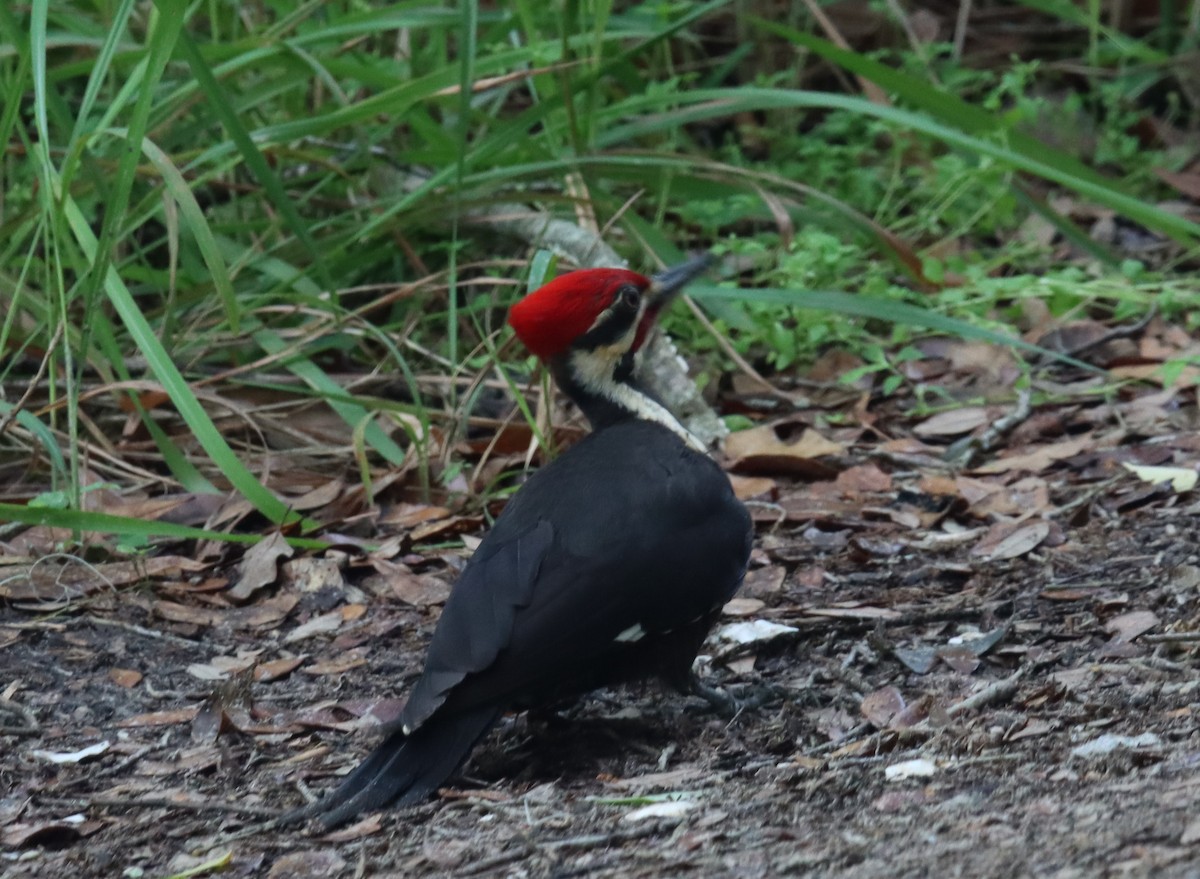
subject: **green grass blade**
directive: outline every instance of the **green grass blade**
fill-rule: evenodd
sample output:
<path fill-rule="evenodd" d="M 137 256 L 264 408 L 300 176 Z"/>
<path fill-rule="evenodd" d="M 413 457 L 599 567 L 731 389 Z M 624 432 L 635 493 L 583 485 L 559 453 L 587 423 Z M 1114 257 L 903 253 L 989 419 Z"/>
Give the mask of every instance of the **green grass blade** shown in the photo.
<path fill-rule="evenodd" d="M 694 283 L 688 286 L 688 294 L 699 301 L 710 298 L 739 302 L 769 303 L 811 309 L 818 311 L 879 320 L 928 329 L 967 339 L 973 339 L 1020 350 L 1042 357 L 1053 359 L 1096 373 L 1104 372 L 1096 367 L 1062 354 L 1038 347 L 1016 336 L 981 327 L 923 308 L 892 300 L 837 291 L 824 291 L 775 288 L 739 289 Z"/>
<path fill-rule="evenodd" d="M 110 301 L 173 403 L 201 446 L 234 487 L 257 509 L 273 522 L 292 523 L 302 520 L 299 515 L 291 511 L 247 469 L 226 442 L 201 405 L 161 344 L 130 292 L 114 268 L 109 266 L 104 281 L 104 287 Z M 88 256 L 94 259 L 97 241 L 83 213 L 68 195 L 63 204 L 67 220 L 80 246 Z M 305 528 L 315 528 L 318 524 L 307 519 L 303 521 Z"/>
<path fill-rule="evenodd" d="M 235 144 L 246 166 L 263 187 L 274 206 L 278 209 L 286 224 L 311 257 L 312 264 L 326 289 L 332 290 L 336 287 L 328 275 L 323 261 L 306 222 L 302 219 L 281 181 L 270 167 L 248 131 L 232 108 L 232 103 L 205 61 L 194 41 L 185 33 L 179 38 L 181 51 L 214 113 Z"/>
<path fill-rule="evenodd" d="M 318 366 L 310 360 L 301 356 L 295 356 L 284 361 L 284 366 L 314 389 L 338 415 L 353 428 L 362 430 L 364 439 L 392 465 L 398 467 L 403 465 L 406 454 L 383 430 L 374 418 L 374 414 L 361 405 L 347 400 L 343 389 Z M 267 353 L 276 354 L 287 349 L 287 343 L 272 331 L 264 329 L 253 333 L 254 340 Z"/>
<path fill-rule="evenodd" d="M 145 520 L 91 511 L 59 509 L 0 503 L 0 522 L 22 523 L 31 526 L 44 526 L 79 531 L 107 533 L 124 537 L 161 538 L 175 540 L 209 540 L 245 544 L 257 543 L 262 539 L 260 535 L 220 532 L 161 521 Z M 315 539 L 287 537 L 288 544 L 301 549 L 320 550 L 330 547 L 330 542 Z"/>
<path fill-rule="evenodd" d="M 17 412 L 15 416 L 10 415 L 15 407 L 10 403 L 0 400 L 0 415 L 7 417 L 14 417 L 17 423 L 26 429 L 39 441 L 50 460 L 52 468 L 60 474 L 65 474 L 68 468 L 59 446 L 51 430 L 32 413 L 24 410 Z"/>
<path fill-rule="evenodd" d="M 197 201 L 194 193 L 181 173 L 165 152 L 149 139 L 142 139 L 140 148 L 162 176 L 164 186 L 178 206 L 185 224 L 193 236 L 211 275 L 212 281 L 225 308 L 226 319 L 232 332 L 238 332 L 241 324 L 241 307 L 226 265 L 203 210 Z M 114 132 L 118 137 L 122 132 Z"/>
<path fill-rule="evenodd" d="M 1065 186 L 1190 246 L 1200 240 L 1200 225 L 1131 196 L 1102 176 L 1073 160 L 1064 161 L 1062 154 L 1039 142 L 1025 150 L 1014 148 L 1001 141 L 978 137 L 942 123 L 924 114 L 875 104 L 865 99 L 826 93 L 780 89 L 743 88 L 694 91 L 668 95 L 641 95 L 619 104 L 621 116 L 633 114 L 637 121 L 610 126 L 599 140 L 598 146 L 611 148 L 644 136 L 703 120 L 728 117 L 742 111 L 806 108 L 840 109 L 880 119 L 899 128 L 918 131 L 953 146 L 996 159 L 1013 168 L 1026 171 Z M 1013 132 L 1010 140 L 1026 143 Z M 663 111 L 653 116 L 646 115 L 653 110 Z M 679 105 L 664 110 L 664 105 Z"/>

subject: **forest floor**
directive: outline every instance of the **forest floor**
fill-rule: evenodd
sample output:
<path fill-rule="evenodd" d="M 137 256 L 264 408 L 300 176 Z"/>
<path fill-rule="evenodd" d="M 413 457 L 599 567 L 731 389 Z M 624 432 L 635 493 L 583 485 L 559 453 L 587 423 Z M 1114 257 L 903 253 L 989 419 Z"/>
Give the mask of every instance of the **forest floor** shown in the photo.
<path fill-rule="evenodd" d="M 1046 373 L 1058 401 L 1021 412 L 997 433 L 1013 402 L 954 407 L 918 421 L 838 387 L 839 404 L 808 388 L 808 405 L 857 409 L 853 423 L 797 410 L 731 438 L 724 457 L 759 526 L 747 582 L 716 628 L 701 672 L 748 705 L 731 720 L 653 685 L 595 694 L 552 715 L 507 718 L 434 801 L 402 811 L 377 813 L 328 834 L 314 828 L 254 832 L 254 827 L 332 786 L 373 744 L 372 726 L 398 712 L 453 578 L 482 529 L 482 519 L 437 506 L 380 501 L 371 544 L 293 554 L 267 538 L 239 559 L 196 545 L 125 561 L 88 561 L 49 554 L 52 534 L 7 533 L 0 591 L 0 877 L 221 875 L 282 877 L 395 876 L 1200 876 L 1200 499 L 1195 491 L 1195 388 L 1133 381 L 1111 394 L 1083 393 L 1095 377 Z M 922 367 L 970 372 L 972 392 L 999 361 L 972 342 L 930 347 Z M 946 463 L 952 437 L 977 438 L 975 458 Z M 1148 358 L 1170 329 L 1148 327 L 1136 341 Z M 741 393 L 743 410 L 762 395 Z"/>

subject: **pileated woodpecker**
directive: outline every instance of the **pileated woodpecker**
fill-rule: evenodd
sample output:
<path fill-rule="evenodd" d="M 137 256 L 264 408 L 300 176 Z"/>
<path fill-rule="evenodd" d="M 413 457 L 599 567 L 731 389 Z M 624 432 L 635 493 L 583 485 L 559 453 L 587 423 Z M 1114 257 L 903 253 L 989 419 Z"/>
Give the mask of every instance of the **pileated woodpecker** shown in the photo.
<path fill-rule="evenodd" d="M 319 815 L 325 825 L 336 825 L 366 810 L 414 803 L 430 795 L 451 776 L 503 712 L 542 706 L 610 684 L 653 676 L 718 703 L 729 698 L 698 683 L 691 665 L 714 620 L 741 583 L 751 548 L 751 519 L 700 442 L 633 380 L 633 358 L 663 308 L 680 288 L 708 267 L 708 257 L 698 257 L 652 278 L 621 269 L 587 269 L 564 274 L 514 305 L 508 321 L 527 348 L 550 366 L 558 386 L 582 409 L 594 431 L 530 478 L 504 509 L 453 587 L 429 646 L 424 669 L 399 718 L 386 728 L 384 741 L 327 797 L 288 816 L 294 819 Z"/>

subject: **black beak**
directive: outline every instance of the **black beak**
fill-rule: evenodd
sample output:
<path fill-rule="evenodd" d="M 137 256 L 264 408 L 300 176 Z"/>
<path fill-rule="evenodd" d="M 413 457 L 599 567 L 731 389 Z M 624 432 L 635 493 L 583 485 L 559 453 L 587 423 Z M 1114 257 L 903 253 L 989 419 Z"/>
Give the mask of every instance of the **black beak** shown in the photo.
<path fill-rule="evenodd" d="M 649 310 L 656 312 L 660 311 L 671 302 L 674 297 L 682 288 L 709 269 L 715 260 L 710 253 L 704 252 L 692 256 L 684 262 L 651 276 L 651 285 L 646 294 Z"/>

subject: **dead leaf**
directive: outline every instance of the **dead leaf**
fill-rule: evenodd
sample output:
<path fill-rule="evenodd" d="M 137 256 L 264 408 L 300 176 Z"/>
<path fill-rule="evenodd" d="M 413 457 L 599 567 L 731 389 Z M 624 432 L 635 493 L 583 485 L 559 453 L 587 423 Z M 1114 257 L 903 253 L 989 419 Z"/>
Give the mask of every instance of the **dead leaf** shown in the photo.
<path fill-rule="evenodd" d="M 276 531 L 272 535 L 256 544 L 247 551 L 238 569 L 238 576 L 236 581 L 226 594 L 231 601 L 239 604 L 245 602 L 258 590 L 274 583 L 278 575 L 279 559 L 284 558 L 291 558 L 294 551 L 280 532 Z"/>
<path fill-rule="evenodd" d="M 0 582 L 0 599 L 47 602 L 69 601 L 107 589 L 166 578 L 176 578 L 206 569 L 207 564 L 183 556 L 152 556 L 133 560 L 92 565 L 60 557 L 12 566 Z"/>
<path fill-rule="evenodd" d="M 860 704 L 860 710 L 863 716 L 877 729 L 887 729 L 892 719 L 902 711 L 906 706 L 905 700 L 899 690 L 893 686 L 888 686 L 877 690 L 865 696 Z"/>
<path fill-rule="evenodd" d="M 1143 481 L 1153 485 L 1168 482 L 1176 493 L 1185 493 L 1190 491 L 1195 487 L 1199 474 L 1195 469 L 1188 467 L 1145 466 L 1125 462 L 1121 462 L 1124 467 Z"/>
<path fill-rule="evenodd" d="M 716 631 L 712 637 L 717 640 L 739 645 L 751 644 L 773 640 L 778 637 L 794 634 L 800 630 L 793 627 L 759 619 L 753 621 L 733 623 L 722 627 Z"/>
<path fill-rule="evenodd" d="M 284 643 L 292 643 L 322 634 L 328 634 L 337 630 L 344 622 L 342 613 L 340 609 L 336 609 L 327 613 L 316 616 L 291 631 L 284 639 Z"/>
<path fill-rule="evenodd" d="M 1036 737 L 1050 733 L 1056 728 L 1055 724 L 1047 721 L 1036 719 L 1028 719 L 1021 729 L 1005 737 L 1009 741 L 1019 741 L 1023 739 Z"/>
<path fill-rule="evenodd" d="M 893 490 L 893 481 L 891 476 L 873 464 L 864 464 L 851 467 L 839 473 L 835 480 L 835 484 L 844 496 L 852 497 L 867 493 L 878 493 L 889 492 Z"/>
<path fill-rule="evenodd" d="M 371 559 L 371 563 L 388 590 L 404 603 L 419 607 L 426 607 L 444 603 L 450 593 L 450 584 L 440 578 L 430 574 L 416 574 L 406 565 L 381 559 Z"/>
<path fill-rule="evenodd" d="M 290 509 L 300 512 L 322 509 L 332 504 L 341 494 L 346 485 L 339 479 L 331 479 L 296 497 L 289 497 L 288 504 Z"/>
<path fill-rule="evenodd" d="M 980 665 L 979 656 L 965 646 L 947 646 L 937 649 L 937 657 L 958 674 L 972 674 Z"/>
<path fill-rule="evenodd" d="M 1095 447 L 1096 441 L 1089 433 L 1078 437 L 1040 446 L 1031 451 L 1000 458 L 975 468 L 973 472 L 980 474 L 995 474 L 1023 470 L 1038 474 L 1057 462 Z"/>
<path fill-rule="evenodd" d="M 1152 732 L 1146 732 L 1136 736 L 1131 736 L 1108 733 L 1104 733 L 1089 741 L 1072 748 L 1070 756 L 1088 759 L 1094 759 L 1104 757 L 1116 751 L 1127 750 L 1155 753 L 1162 747 L 1162 741 L 1158 735 Z"/>
<path fill-rule="evenodd" d="M 366 655 L 369 649 L 360 647 L 345 651 L 328 660 L 315 662 L 307 666 L 303 670 L 305 674 L 316 675 L 335 675 L 344 673 L 354 668 L 361 667 L 367 663 Z"/>
<path fill-rule="evenodd" d="M 757 613 L 765 607 L 765 603 L 759 599 L 751 598 L 734 598 L 725 604 L 721 611 L 724 616 L 734 617 L 747 616 Z"/>
<path fill-rule="evenodd" d="M 960 494 L 970 505 L 970 512 L 979 518 L 990 519 L 999 516 L 1023 516 L 1033 512 L 1041 512 L 1050 508 L 1049 488 L 1045 480 L 1037 476 L 1028 476 L 1010 485 L 995 481 L 959 476 L 956 481 Z"/>
<path fill-rule="evenodd" d="M 912 432 L 922 439 L 934 437 L 953 437 L 966 434 L 990 423 L 993 417 L 985 407 L 967 407 L 965 408 L 938 413 L 913 427 Z"/>
<path fill-rule="evenodd" d="M 699 778 L 705 776 L 705 772 L 693 766 L 689 766 L 671 770 L 622 778 L 605 778 L 605 784 L 622 790 L 647 791 L 655 789 L 666 790 L 679 789 L 684 785 L 689 784 Z"/>
<path fill-rule="evenodd" d="M 307 657 L 304 655 L 293 657 L 281 658 L 256 665 L 254 669 L 254 681 L 259 682 L 271 682 L 285 677 L 302 664 Z"/>
<path fill-rule="evenodd" d="M 905 811 L 925 804 L 933 800 L 935 795 L 926 785 L 918 788 L 887 791 L 871 802 L 872 808 L 882 813 L 895 813 Z M 1036 218 L 1037 214 L 1030 215 Z"/>
<path fill-rule="evenodd" d="M 185 670 L 192 676 L 200 680 L 209 682 L 227 680 L 229 676 L 227 671 L 209 664 L 197 663 L 192 663 L 187 666 Z"/>
<path fill-rule="evenodd" d="M 135 687 L 142 680 L 143 676 L 141 673 L 135 670 L 122 668 L 111 668 L 108 673 L 108 677 L 119 686 L 129 689 Z"/>
<path fill-rule="evenodd" d="M 768 477 L 748 477 L 729 473 L 727 475 L 734 490 L 734 494 L 738 499 L 743 501 L 775 493 L 777 485 L 776 481 Z"/>
<path fill-rule="evenodd" d="M 960 489 L 955 478 L 948 476 L 931 473 L 924 473 L 916 485 L 918 491 L 926 495 L 939 498 L 946 497 L 954 497 L 960 493 Z"/>
<path fill-rule="evenodd" d="M 192 721 L 191 736 L 193 741 L 204 744 L 213 744 L 221 733 L 237 728 L 230 715 L 235 712 L 247 713 L 251 704 L 251 673 L 247 669 L 217 686 L 203 702 Z"/>
<path fill-rule="evenodd" d="M 811 428 L 806 428 L 799 439 L 790 443 L 779 438 L 773 425 L 759 427 L 733 433 L 726 440 L 725 452 L 732 468 L 759 474 L 794 474 L 812 477 L 834 474 L 831 467 L 813 461 L 820 457 L 840 454 L 845 450 L 841 444 L 829 440 Z"/>
<path fill-rule="evenodd" d="M 337 844 L 353 841 L 380 832 L 382 828 L 381 813 L 374 813 L 348 826 L 320 837 L 321 841 Z M 290 879 L 292 874 L 286 874 L 280 873 L 281 877 L 286 876 Z M 339 875 L 334 872 L 325 875 Z"/>
<path fill-rule="evenodd" d="M 151 712 L 134 716 L 118 722 L 116 726 L 123 728 L 133 728 L 172 725 L 190 722 L 196 717 L 199 709 L 195 707 L 180 709 L 175 709 Z"/>
<path fill-rule="evenodd" d="M 391 509 L 379 518 L 379 525 L 387 525 L 398 528 L 411 528 L 424 522 L 430 522 L 449 518 L 450 510 L 443 507 L 432 507 L 422 503 L 401 503 Z"/>
<path fill-rule="evenodd" d="M 1036 521 L 1018 525 L 1006 522 L 993 526 L 971 550 L 971 555 L 984 557 L 990 560 L 1006 560 L 1018 557 L 1032 551 L 1044 541 L 1050 533 L 1051 529 L 1050 523 L 1045 520 Z"/>
<path fill-rule="evenodd" d="M 483 524 L 483 516 L 455 516 L 450 518 L 424 523 L 413 528 L 409 536 L 414 543 L 430 540 L 435 538 L 444 539 L 454 535 L 467 533 L 478 530 Z"/>
<path fill-rule="evenodd" d="M 202 626 L 226 625 L 236 629 L 264 628 L 275 625 L 287 616 L 299 601 L 299 596 L 292 594 L 281 594 L 241 608 L 228 609 L 201 608 L 163 600 L 153 603 L 153 610 L 165 619 Z"/>
<path fill-rule="evenodd" d="M 1200 202 L 1200 172 L 1192 171 L 1186 171 L 1176 172 L 1161 168 L 1153 168 L 1153 173 L 1166 183 L 1193 200 Z"/>
<path fill-rule="evenodd" d="M 808 527 L 801 535 L 804 541 L 811 547 L 825 551 L 835 551 L 848 545 L 852 532 L 848 529 L 833 531 L 825 530 L 815 527 Z"/>
<path fill-rule="evenodd" d="M 1161 623 L 1159 617 L 1151 611 L 1145 610 L 1138 610 L 1122 614 L 1107 621 L 1104 627 L 1106 631 L 1114 635 L 1114 641 L 1128 643 Z"/>
<path fill-rule="evenodd" d="M 1200 819 L 1193 819 L 1185 828 L 1179 840 L 1181 845 L 1188 846 L 1200 842 Z"/>
<path fill-rule="evenodd" d="M 204 607 L 197 607 L 164 600 L 155 602 L 154 607 L 155 612 L 164 619 L 174 622 L 202 626 L 210 626 L 219 623 L 223 616 L 223 612 L 214 608 Z"/>
<path fill-rule="evenodd" d="M 346 584 L 338 559 L 328 557 L 320 558 L 304 556 L 284 562 L 281 568 L 285 581 L 302 593 L 313 593 L 325 590 L 332 590 L 339 593 L 344 592 Z"/>
<path fill-rule="evenodd" d="M 935 648 L 905 648 L 897 647 L 892 649 L 893 655 L 914 673 L 923 675 L 931 670 L 937 659 L 937 652 Z"/>
<path fill-rule="evenodd" d="M 1129 378 L 1155 382 L 1163 386 L 1168 386 L 1178 388 L 1188 388 L 1193 387 L 1200 382 L 1200 368 L 1190 365 L 1186 366 L 1177 373 L 1173 372 L 1169 373 L 1175 377 L 1169 386 L 1164 380 L 1166 375 L 1161 364 L 1132 364 L 1110 367 L 1109 374 L 1115 378 Z"/>
<path fill-rule="evenodd" d="M 622 822 L 634 823 L 646 820 L 671 820 L 680 821 L 689 812 L 699 805 L 698 801 L 685 799 L 656 802 L 636 809 L 622 816 Z"/>
<path fill-rule="evenodd" d="M 986 632 L 969 631 L 950 639 L 949 646 L 954 647 L 961 647 L 969 651 L 976 656 L 982 656 L 988 653 L 1009 634 L 1009 626 L 1001 626 Z"/>
<path fill-rule="evenodd" d="M 348 864 L 334 849 L 326 848 L 318 850 L 292 851 L 276 859 L 265 876 L 269 879 L 325 879 L 342 875 Z M 352 826 L 357 827 L 368 822 L 369 818 Z M 337 832 L 343 834 L 348 833 L 348 828 Z"/>
<path fill-rule="evenodd" d="M 834 618 L 851 619 L 896 619 L 902 615 L 898 612 L 890 609 L 866 606 L 856 606 L 852 607 L 834 607 L 810 608 L 805 610 L 805 615 Z"/>
<path fill-rule="evenodd" d="M 1039 592 L 1039 597 L 1047 600 L 1058 601 L 1075 601 L 1087 598 L 1092 597 L 1093 593 L 1085 589 L 1059 588 L 1049 588 Z"/>
<path fill-rule="evenodd" d="M 61 847 L 76 841 L 80 836 L 80 823 L 67 819 L 59 821 L 47 821 L 35 823 L 17 823 L 7 826 L 0 836 L 0 840 L 6 848 L 20 848 L 30 845 Z M 102 822 L 93 822 L 102 827 Z"/>
<path fill-rule="evenodd" d="M 781 565 L 774 565 L 753 569 L 747 572 L 744 578 L 740 592 L 742 596 L 752 598 L 762 598 L 777 594 L 783 585 L 786 575 L 786 568 Z"/>

